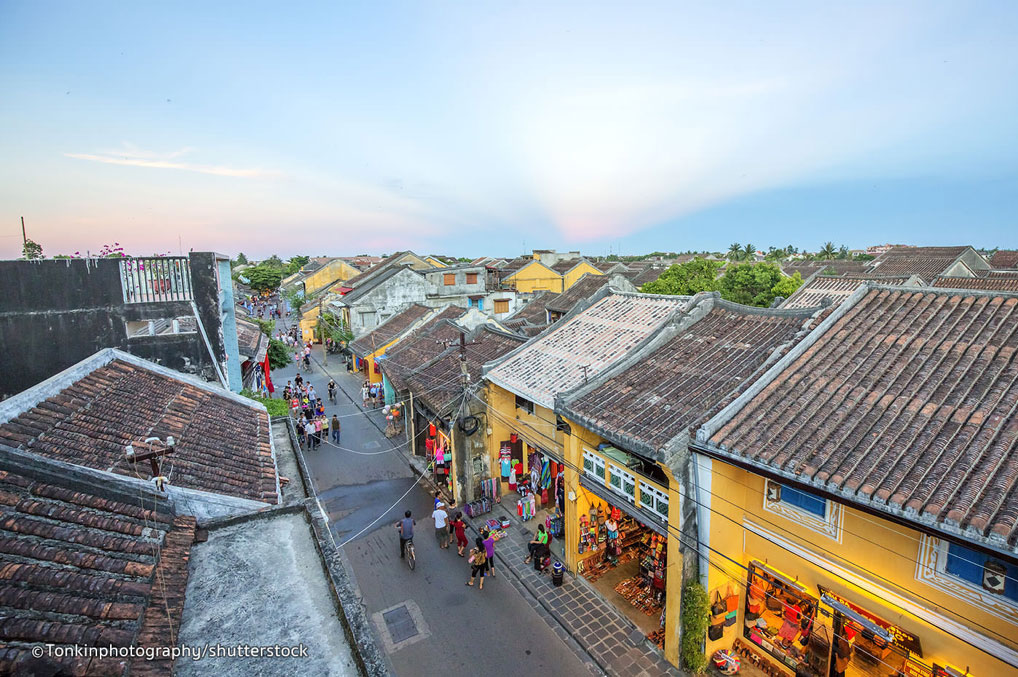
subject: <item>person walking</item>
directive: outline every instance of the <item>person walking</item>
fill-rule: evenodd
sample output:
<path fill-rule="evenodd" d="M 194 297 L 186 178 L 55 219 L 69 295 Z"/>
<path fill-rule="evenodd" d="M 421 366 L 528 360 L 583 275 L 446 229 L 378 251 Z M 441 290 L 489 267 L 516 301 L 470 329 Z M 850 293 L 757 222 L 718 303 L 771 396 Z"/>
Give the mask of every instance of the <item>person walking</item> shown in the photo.
<path fill-rule="evenodd" d="M 432 514 L 435 524 L 435 531 L 438 542 L 441 549 L 447 549 L 449 542 L 449 535 L 447 522 L 448 520 L 448 514 L 444 509 L 444 502 L 438 502 L 435 509 Z"/>
<path fill-rule="evenodd" d="M 368 404 L 369 394 L 369 390 L 366 380 L 361 388 L 361 392 L 363 404 L 363 408 L 367 408 Z"/>
<path fill-rule="evenodd" d="M 310 419 L 308 419 L 305 425 L 305 444 L 307 449 L 310 450 L 312 447 L 315 429 L 314 422 Z"/>
<path fill-rule="evenodd" d="M 333 442 L 338 446 L 342 440 L 340 440 L 341 434 L 340 422 L 336 414 L 333 415 L 330 427 Z"/>
<path fill-rule="evenodd" d="M 482 539 L 478 536 L 475 540 L 475 548 L 471 550 L 468 561 L 471 565 L 471 574 L 469 579 L 465 585 L 472 587 L 474 578 L 479 578 L 479 589 L 483 591 L 483 584 L 486 567 L 486 553 Z"/>
<path fill-rule="evenodd" d="M 329 431 L 330 423 L 328 417 L 323 414 L 321 417 L 322 428 L 321 435 L 321 441 L 327 443 L 329 440 Z"/>
<path fill-rule="evenodd" d="M 487 565 L 487 573 L 493 578 L 495 577 L 494 566 L 494 547 L 495 541 L 493 533 L 486 527 L 481 530 L 481 532 L 486 555 Z"/>
<path fill-rule="evenodd" d="M 316 416 L 314 420 L 314 428 L 315 432 L 314 434 L 315 450 L 320 446 L 323 427 L 323 417 Z"/>
<path fill-rule="evenodd" d="M 464 557 L 464 551 L 469 545 L 465 532 L 465 524 L 462 518 L 462 512 L 457 512 L 450 524 L 456 539 L 457 550 L 460 557 Z M 482 535 L 485 533 L 482 529 Z"/>

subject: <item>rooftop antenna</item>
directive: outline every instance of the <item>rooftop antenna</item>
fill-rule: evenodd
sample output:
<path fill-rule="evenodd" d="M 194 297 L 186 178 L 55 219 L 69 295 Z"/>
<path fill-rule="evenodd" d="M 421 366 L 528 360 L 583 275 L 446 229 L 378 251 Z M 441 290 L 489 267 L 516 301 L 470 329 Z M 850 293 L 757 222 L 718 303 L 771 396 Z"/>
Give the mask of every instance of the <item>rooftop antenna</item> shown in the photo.
<path fill-rule="evenodd" d="M 165 491 L 166 477 L 161 474 L 159 457 L 172 454 L 176 443 L 172 436 L 167 436 L 165 442 L 159 438 L 153 436 L 140 441 L 136 441 L 125 446 L 125 456 L 129 462 L 136 463 L 148 460 L 157 489 L 161 492 Z"/>

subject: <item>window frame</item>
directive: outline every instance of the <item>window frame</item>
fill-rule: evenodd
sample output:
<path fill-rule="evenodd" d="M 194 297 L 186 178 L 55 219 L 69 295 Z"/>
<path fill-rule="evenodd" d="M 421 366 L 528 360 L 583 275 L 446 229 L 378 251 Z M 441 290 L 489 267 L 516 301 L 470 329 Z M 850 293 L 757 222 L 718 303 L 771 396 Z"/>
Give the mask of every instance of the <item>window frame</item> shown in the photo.
<path fill-rule="evenodd" d="M 456 273 L 443 273 L 443 286 L 454 286 L 456 283 Z"/>
<path fill-rule="evenodd" d="M 509 312 L 509 299 L 493 299 L 494 307 L 493 312 L 496 314 L 503 314 Z M 501 311 L 500 308 L 504 308 Z"/>
<path fill-rule="evenodd" d="M 479 274 L 475 272 L 473 273 L 468 272 L 466 275 L 466 284 L 477 284 L 478 280 Z"/>
<path fill-rule="evenodd" d="M 535 415 L 535 404 L 531 401 L 519 395 L 515 395 L 515 405 L 517 409 L 522 409 L 531 415 Z"/>

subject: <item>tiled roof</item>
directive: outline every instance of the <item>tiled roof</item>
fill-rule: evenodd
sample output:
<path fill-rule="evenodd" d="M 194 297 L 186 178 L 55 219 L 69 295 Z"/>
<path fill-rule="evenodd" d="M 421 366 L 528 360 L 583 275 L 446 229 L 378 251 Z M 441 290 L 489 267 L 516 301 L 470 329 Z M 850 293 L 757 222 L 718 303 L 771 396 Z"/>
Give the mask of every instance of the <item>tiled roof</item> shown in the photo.
<path fill-rule="evenodd" d="M 595 376 L 645 339 L 688 301 L 688 297 L 673 297 L 633 294 L 606 294 L 583 311 L 562 320 L 547 333 L 509 355 L 487 372 L 486 377 L 494 383 L 548 408 L 553 408 L 555 394 L 570 389 Z"/>
<path fill-rule="evenodd" d="M 579 303 L 592 297 L 603 287 L 618 283 L 621 278 L 623 285 L 628 281 L 621 276 L 586 273 L 564 292 L 546 303 L 547 311 L 563 314 L 567 313 Z M 623 288 L 618 291 L 636 291 L 635 287 L 631 289 L 628 284 Z"/>
<path fill-rule="evenodd" d="M 547 312 L 547 304 L 557 298 L 560 294 L 549 291 L 537 291 L 526 305 L 505 320 L 503 324 L 514 329 L 519 326 L 528 325 L 544 327 L 548 325 Z"/>
<path fill-rule="evenodd" d="M 986 277 L 969 278 L 965 277 L 938 277 L 931 283 L 932 287 L 999 291 L 1018 292 L 1018 274 L 1012 275 L 1002 275 L 992 274 Z"/>
<path fill-rule="evenodd" d="M 991 267 L 995 269 L 1018 269 L 1018 250 L 997 250 L 989 260 Z"/>
<path fill-rule="evenodd" d="M 0 674 L 124 675 L 129 671 L 133 675 L 172 675 L 172 660 L 73 658 L 73 646 L 176 646 L 188 573 L 188 561 L 195 530 L 194 517 L 175 517 L 153 496 L 111 493 L 90 486 L 86 478 L 67 482 L 68 471 L 38 466 L 53 477 L 40 473 L 29 474 L 7 456 L 0 464 L 0 604 L 4 609 L 0 623 Z M 31 657 L 32 648 L 47 644 L 67 650 L 68 656 Z"/>
<path fill-rule="evenodd" d="M 465 313 L 464 309 L 456 306 L 448 306 L 441 312 L 434 316 L 386 351 L 385 359 L 380 363 L 384 374 L 397 390 L 403 390 L 408 386 L 407 378 L 418 368 L 446 350 L 447 343 L 457 340 L 463 330 L 453 323 Z"/>
<path fill-rule="evenodd" d="M 798 271 L 804 280 L 814 274 L 822 271 L 833 270 L 837 275 L 856 274 L 862 274 L 868 271 L 869 262 L 836 259 L 827 261 L 809 261 L 781 262 L 780 267 L 787 276 L 792 276 Z"/>
<path fill-rule="evenodd" d="M 341 303 L 347 305 L 352 304 L 385 283 L 392 278 L 407 270 L 414 274 L 412 270 L 407 267 L 395 265 L 381 272 L 377 275 L 361 282 L 360 284 L 344 295 L 340 299 Z M 345 286 L 354 286 L 348 281 Z"/>
<path fill-rule="evenodd" d="M 151 436 L 174 437 L 177 445 L 162 465 L 172 485 L 271 503 L 277 503 L 276 471 L 271 448 L 269 418 L 265 409 L 240 403 L 229 392 L 206 389 L 119 358 L 93 370 L 0 426 L 0 444 L 70 463 L 133 477 L 136 469 L 124 459 L 126 445 Z M 148 479 L 151 470 L 145 464 L 136 471 Z"/>
<path fill-rule="evenodd" d="M 250 358 L 257 355 L 261 346 L 264 335 L 258 325 L 252 321 L 244 319 L 238 317 L 236 321 L 238 336 L 238 347 L 241 355 Z"/>
<path fill-rule="evenodd" d="M 632 354 L 589 384 L 563 396 L 556 410 L 625 449 L 657 458 L 671 439 L 720 410 L 751 384 L 755 375 L 806 334 L 813 311 L 771 310 L 747 307 L 721 300 L 718 293 L 703 293 L 693 298 L 688 309 L 665 325 L 648 345 Z"/>
<path fill-rule="evenodd" d="M 532 257 L 518 257 L 509 261 L 499 269 L 510 275 L 511 274 L 516 271 L 535 261 Z"/>
<path fill-rule="evenodd" d="M 656 281 L 667 268 L 645 266 L 638 269 L 620 273 L 629 280 L 637 289 L 650 282 Z"/>
<path fill-rule="evenodd" d="M 413 304 L 405 310 L 395 315 L 371 332 L 351 342 L 349 346 L 356 356 L 364 357 L 375 350 L 384 346 L 404 333 L 416 323 L 430 313 L 433 309 L 417 304 Z"/>
<path fill-rule="evenodd" d="M 870 263 L 870 271 L 887 276 L 916 275 L 925 280 L 929 280 L 945 272 L 965 251 L 968 247 L 964 246 L 948 247 L 926 247 L 896 246 Z"/>
<path fill-rule="evenodd" d="M 394 263 L 401 257 L 409 252 L 399 251 L 383 259 L 380 262 L 346 281 L 346 286 L 352 287 L 356 287 L 367 279 Z"/>
<path fill-rule="evenodd" d="M 782 361 L 764 382 L 698 431 L 698 445 L 709 437 L 710 450 L 829 491 L 843 499 L 886 512 L 1014 551 L 1018 538 L 1018 296 L 994 293 L 864 287 Z"/>
<path fill-rule="evenodd" d="M 782 303 L 781 307 L 786 309 L 799 308 L 815 308 L 820 306 L 827 300 L 836 305 L 847 299 L 857 289 L 868 281 L 876 280 L 885 285 L 903 285 L 912 278 L 906 277 L 878 278 L 871 276 L 835 276 L 815 274 Z"/>
<path fill-rule="evenodd" d="M 459 348 L 454 346 L 446 349 L 439 357 L 411 375 L 408 380 L 409 387 L 433 413 L 442 415 L 455 403 L 462 391 L 459 377 L 461 373 Z M 470 377 L 469 383 L 475 385 L 481 382 L 481 369 L 484 364 L 499 358 L 522 344 L 526 339 L 501 332 L 483 325 L 469 335 L 466 340 L 470 344 L 465 347 L 467 370 Z"/>
<path fill-rule="evenodd" d="M 550 268 L 561 275 L 563 275 L 576 266 L 585 261 L 583 258 L 574 258 L 568 259 L 561 260 L 550 266 Z"/>

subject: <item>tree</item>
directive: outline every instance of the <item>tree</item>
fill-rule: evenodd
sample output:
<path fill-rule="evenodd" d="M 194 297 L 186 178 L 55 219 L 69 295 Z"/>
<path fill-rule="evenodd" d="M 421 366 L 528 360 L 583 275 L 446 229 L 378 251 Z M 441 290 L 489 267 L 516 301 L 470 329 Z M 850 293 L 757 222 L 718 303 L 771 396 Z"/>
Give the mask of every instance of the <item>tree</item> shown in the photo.
<path fill-rule="evenodd" d="M 851 259 L 851 255 L 846 245 L 841 245 L 838 250 L 837 254 L 837 258 L 841 260 Z"/>
<path fill-rule="evenodd" d="M 657 280 L 644 284 L 641 288 L 641 292 L 650 293 L 676 295 L 690 295 L 703 291 L 714 291 L 718 289 L 718 272 L 724 264 L 720 261 L 697 258 L 685 263 L 673 265 L 663 272 Z"/>
<path fill-rule="evenodd" d="M 746 244 L 743 249 L 743 256 L 745 261 L 751 261 L 755 259 L 756 249 L 754 245 L 750 244 Z"/>
<path fill-rule="evenodd" d="M 353 334 L 345 324 L 342 319 L 327 311 L 323 311 L 319 317 L 319 321 L 316 328 L 316 338 L 321 341 L 330 338 L 344 347 L 353 340 Z"/>
<path fill-rule="evenodd" d="M 803 280 L 799 272 L 795 272 L 792 277 L 784 277 L 776 283 L 772 289 L 774 293 L 775 297 L 779 297 L 787 298 L 799 288 L 803 284 Z"/>
<path fill-rule="evenodd" d="M 235 260 L 235 265 L 247 265 L 248 261 L 247 257 L 241 252 L 237 256 Z"/>
<path fill-rule="evenodd" d="M 742 256 L 742 245 L 739 243 L 732 243 L 729 248 L 727 254 L 727 258 L 732 261 L 736 261 L 741 260 Z"/>
<path fill-rule="evenodd" d="M 256 291 L 270 291 L 276 289 L 279 285 L 282 279 L 282 269 L 262 263 L 257 266 L 248 269 L 244 271 L 244 275 L 250 280 L 249 286 Z"/>
<path fill-rule="evenodd" d="M 821 249 L 817 254 L 817 258 L 821 260 L 833 260 L 836 256 L 836 249 L 832 242 L 828 241 L 823 245 Z"/>
<path fill-rule="evenodd" d="M 22 258 L 26 260 L 35 260 L 44 258 L 42 246 L 30 239 L 26 239 L 23 246 Z"/>
<path fill-rule="evenodd" d="M 873 261 L 876 257 L 867 253 L 861 253 L 854 256 L 854 260 L 859 261 Z"/>
<path fill-rule="evenodd" d="M 303 266 L 309 262 L 310 258 L 309 256 L 295 256 L 290 258 L 284 268 L 284 276 L 292 275 L 294 273 L 298 272 Z"/>
<path fill-rule="evenodd" d="M 745 305 L 749 305 L 761 307 L 769 307 L 777 294 L 774 289 L 784 277 L 779 267 L 773 263 L 754 263 L 729 264 L 719 284 L 719 290 L 724 299 Z"/>
<path fill-rule="evenodd" d="M 269 361 L 270 369 L 275 370 L 285 367 L 292 362 L 292 355 L 289 348 L 283 342 L 276 339 L 270 339 L 267 354 Z"/>
<path fill-rule="evenodd" d="M 274 254 L 267 259 L 261 262 L 260 265 L 266 265 L 272 267 L 283 268 L 283 262 L 278 256 Z"/>

